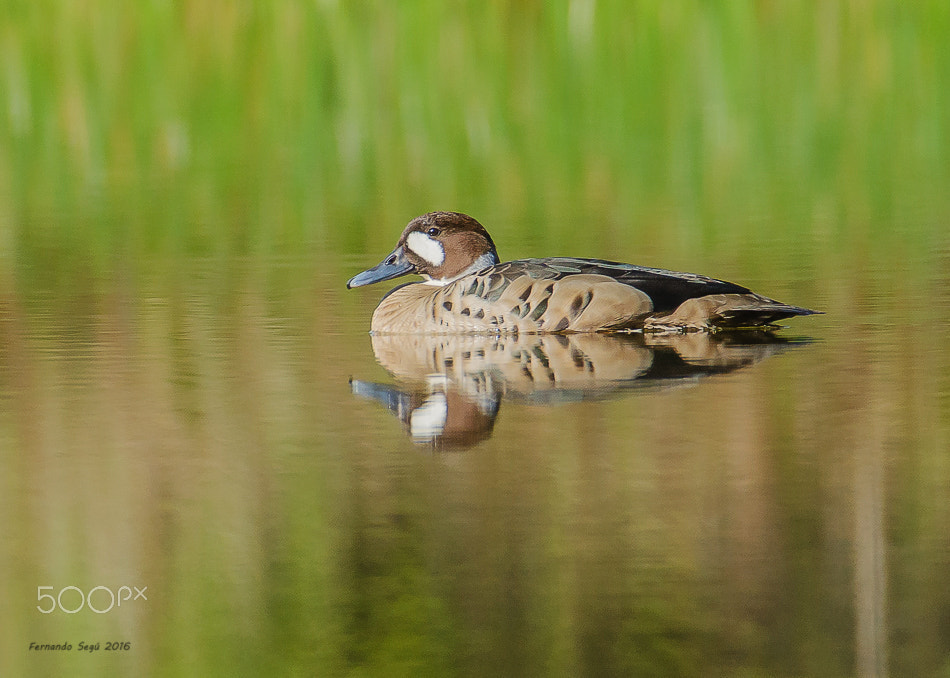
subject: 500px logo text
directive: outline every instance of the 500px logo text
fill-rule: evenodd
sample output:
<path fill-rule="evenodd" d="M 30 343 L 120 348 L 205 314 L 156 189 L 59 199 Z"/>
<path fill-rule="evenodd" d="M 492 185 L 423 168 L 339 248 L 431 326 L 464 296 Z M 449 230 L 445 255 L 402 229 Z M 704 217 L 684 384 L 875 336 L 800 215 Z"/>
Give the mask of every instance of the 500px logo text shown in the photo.
<path fill-rule="evenodd" d="M 36 607 L 41 613 L 48 614 L 58 610 L 68 614 L 74 614 L 85 608 L 97 614 L 103 614 L 126 603 L 142 600 L 147 601 L 146 591 L 148 587 L 126 586 L 121 586 L 115 591 L 105 586 L 97 586 L 86 592 L 75 586 L 65 586 L 56 593 L 54 586 L 37 586 L 37 594 L 39 603 Z"/>

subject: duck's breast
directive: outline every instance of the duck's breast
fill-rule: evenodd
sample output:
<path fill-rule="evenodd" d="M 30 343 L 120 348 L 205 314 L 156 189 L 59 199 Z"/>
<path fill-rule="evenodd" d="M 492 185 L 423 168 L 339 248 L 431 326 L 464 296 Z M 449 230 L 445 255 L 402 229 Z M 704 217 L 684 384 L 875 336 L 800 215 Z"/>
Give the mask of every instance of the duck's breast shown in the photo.
<path fill-rule="evenodd" d="M 648 296 L 639 290 L 602 275 L 588 274 L 569 275 L 558 280 L 534 278 L 528 275 L 509 277 L 496 273 L 489 273 L 467 277 L 443 287 L 414 284 L 397 289 L 383 299 L 373 316 L 373 332 L 384 333 L 545 332 L 591 332 L 632 326 L 654 309 Z"/>

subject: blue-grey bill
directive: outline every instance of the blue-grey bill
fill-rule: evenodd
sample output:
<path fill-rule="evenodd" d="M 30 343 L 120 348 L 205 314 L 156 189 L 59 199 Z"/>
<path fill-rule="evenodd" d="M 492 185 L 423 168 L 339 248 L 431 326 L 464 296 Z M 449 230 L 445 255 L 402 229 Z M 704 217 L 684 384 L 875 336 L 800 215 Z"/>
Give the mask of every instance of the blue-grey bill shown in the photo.
<path fill-rule="evenodd" d="M 414 270 L 413 264 L 406 259 L 402 247 L 398 247 L 377 266 L 357 274 L 346 283 L 348 289 L 367 285 L 391 279 L 410 273 Z"/>

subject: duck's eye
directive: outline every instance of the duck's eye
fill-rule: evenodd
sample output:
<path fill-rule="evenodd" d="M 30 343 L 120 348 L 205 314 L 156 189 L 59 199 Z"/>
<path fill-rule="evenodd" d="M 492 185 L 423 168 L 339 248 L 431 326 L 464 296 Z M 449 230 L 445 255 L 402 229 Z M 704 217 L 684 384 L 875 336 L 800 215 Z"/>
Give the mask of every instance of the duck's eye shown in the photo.
<path fill-rule="evenodd" d="M 435 227 L 429 227 L 431 228 L 427 229 L 426 234 L 431 237 L 435 237 L 439 235 L 440 235 L 441 231 L 439 228 Z"/>

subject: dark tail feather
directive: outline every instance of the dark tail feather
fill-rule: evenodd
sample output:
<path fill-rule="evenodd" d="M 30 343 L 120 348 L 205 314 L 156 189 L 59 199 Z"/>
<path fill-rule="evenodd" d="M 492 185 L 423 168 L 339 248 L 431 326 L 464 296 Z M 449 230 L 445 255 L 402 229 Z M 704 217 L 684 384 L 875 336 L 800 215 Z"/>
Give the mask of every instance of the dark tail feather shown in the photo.
<path fill-rule="evenodd" d="M 710 318 L 709 323 L 716 327 L 733 329 L 755 327 L 768 325 L 790 317 L 819 314 L 823 312 L 800 307 L 793 306 L 778 302 L 760 303 L 724 308 Z"/>

